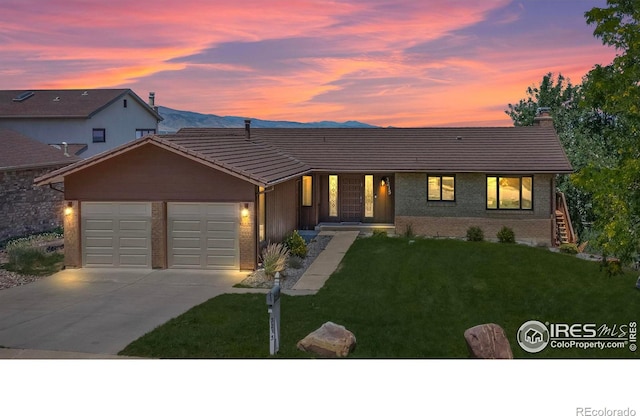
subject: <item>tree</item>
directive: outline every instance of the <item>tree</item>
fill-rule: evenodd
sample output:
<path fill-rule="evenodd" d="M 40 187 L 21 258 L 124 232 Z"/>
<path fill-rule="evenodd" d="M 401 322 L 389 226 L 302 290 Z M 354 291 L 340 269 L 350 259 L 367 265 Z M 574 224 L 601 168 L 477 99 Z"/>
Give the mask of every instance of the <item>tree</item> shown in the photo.
<path fill-rule="evenodd" d="M 598 134 L 593 133 L 601 128 L 603 121 L 598 115 L 581 106 L 582 98 L 581 86 L 574 85 L 561 74 L 556 77 L 551 73 L 546 73 L 538 86 L 527 87 L 527 99 L 521 99 L 516 105 L 508 104 L 509 109 L 505 111 L 513 120 L 515 126 L 532 126 L 539 108 L 548 107 L 553 118 L 554 126 L 567 155 L 574 169 L 578 171 L 584 167 L 592 160 L 603 157 L 606 152 L 602 148 Z M 556 180 L 557 188 L 565 194 L 575 231 L 580 236 L 585 230 L 585 224 L 589 224 L 594 221 L 591 195 L 573 184 L 567 175 L 559 175 Z"/>
<path fill-rule="evenodd" d="M 601 39 L 603 44 L 615 47 L 617 54 L 610 65 L 604 66 L 597 65 L 588 73 L 583 82 L 583 106 L 597 112 L 601 118 L 607 120 L 602 132 L 604 146 L 611 150 L 607 158 L 601 160 L 593 159 L 575 177 L 574 184 L 593 195 L 593 208 L 596 216 L 595 227 L 600 233 L 598 241 L 605 255 L 616 255 L 625 263 L 638 255 L 640 247 L 640 24 L 640 8 L 637 0 L 607 0 L 608 8 L 594 8 L 585 14 L 588 24 L 595 24 L 594 36 Z"/>

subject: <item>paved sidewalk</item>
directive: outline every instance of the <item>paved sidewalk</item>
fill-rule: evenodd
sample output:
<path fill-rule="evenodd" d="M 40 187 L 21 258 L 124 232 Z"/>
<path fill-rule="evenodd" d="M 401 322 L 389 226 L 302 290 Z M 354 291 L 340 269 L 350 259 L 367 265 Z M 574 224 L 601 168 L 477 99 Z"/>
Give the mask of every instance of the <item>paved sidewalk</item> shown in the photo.
<path fill-rule="evenodd" d="M 321 289 L 329 277 L 337 268 L 349 248 L 358 236 L 360 231 L 322 231 L 319 235 L 333 235 L 332 239 L 326 247 L 314 261 L 293 287 L 292 290 L 284 293 L 297 294 L 314 294 Z"/>
<path fill-rule="evenodd" d="M 0 359 L 129 359 L 135 357 L 130 357 L 107 354 L 97 354 L 77 352 L 67 351 L 56 351 L 42 350 L 24 349 L 4 348 L 0 348 Z"/>

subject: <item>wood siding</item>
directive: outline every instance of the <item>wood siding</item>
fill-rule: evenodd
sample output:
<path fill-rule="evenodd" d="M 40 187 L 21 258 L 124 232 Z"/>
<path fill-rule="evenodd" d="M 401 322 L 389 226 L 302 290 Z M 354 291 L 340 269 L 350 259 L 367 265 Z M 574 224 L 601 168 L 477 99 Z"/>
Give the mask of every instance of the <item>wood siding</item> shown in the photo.
<path fill-rule="evenodd" d="M 300 184 L 300 180 L 296 179 L 274 186 L 273 191 L 266 192 L 266 235 L 267 241 L 274 242 L 279 242 L 283 241 L 287 234 L 298 228 L 298 220 L 300 200 L 298 191 Z"/>
<path fill-rule="evenodd" d="M 222 202 L 253 202 L 255 198 L 254 186 L 247 182 L 211 168 L 199 164 L 189 159 L 149 144 L 65 177 L 65 197 L 69 200 L 100 201 L 180 201 L 203 202 L 209 201 Z"/>

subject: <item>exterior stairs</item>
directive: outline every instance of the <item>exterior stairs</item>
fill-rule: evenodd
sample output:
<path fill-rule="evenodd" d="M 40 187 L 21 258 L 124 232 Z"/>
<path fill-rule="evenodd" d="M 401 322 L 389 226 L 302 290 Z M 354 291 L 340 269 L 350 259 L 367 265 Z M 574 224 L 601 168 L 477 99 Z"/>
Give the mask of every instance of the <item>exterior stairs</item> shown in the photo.
<path fill-rule="evenodd" d="M 578 239 L 573 228 L 565 196 L 562 192 L 556 192 L 556 207 L 554 215 L 555 219 L 555 243 L 557 247 L 563 244 L 577 243 Z"/>
<path fill-rule="evenodd" d="M 555 210 L 555 214 L 557 230 L 557 237 L 560 244 L 565 244 L 570 243 L 569 231 L 568 231 L 566 218 L 563 212 L 559 210 Z"/>

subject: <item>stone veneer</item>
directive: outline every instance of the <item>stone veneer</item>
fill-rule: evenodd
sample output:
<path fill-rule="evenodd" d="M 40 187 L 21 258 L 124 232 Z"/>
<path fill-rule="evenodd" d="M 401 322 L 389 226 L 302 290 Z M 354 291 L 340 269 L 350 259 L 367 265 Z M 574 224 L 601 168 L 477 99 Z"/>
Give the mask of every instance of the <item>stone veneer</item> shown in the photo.
<path fill-rule="evenodd" d="M 80 205 L 78 201 L 65 201 L 65 208 L 71 208 L 66 212 L 64 214 L 64 242 L 65 252 L 64 263 L 66 267 L 81 267 L 82 265 L 80 226 Z"/>
<path fill-rule="evenodd" d="M 152 268 L 167 268 L 168 261 L 167 254 L 167 207 L 165 202 L 161 201 L 152 202 L 151 234 Z"/>
<path fill-rule="evenodd" d="M 33 183 L 34 179 L 61 166 L 56 167 L 16 170 L 0 171 L 0 242 L 13 237 L 18 237 L 41 232 L 49 231 L 61 226 L 63 222 L 63 193 L 45 186 L 36 188 Z M 56 185 L 61 189 L 61 184 Z"/>

